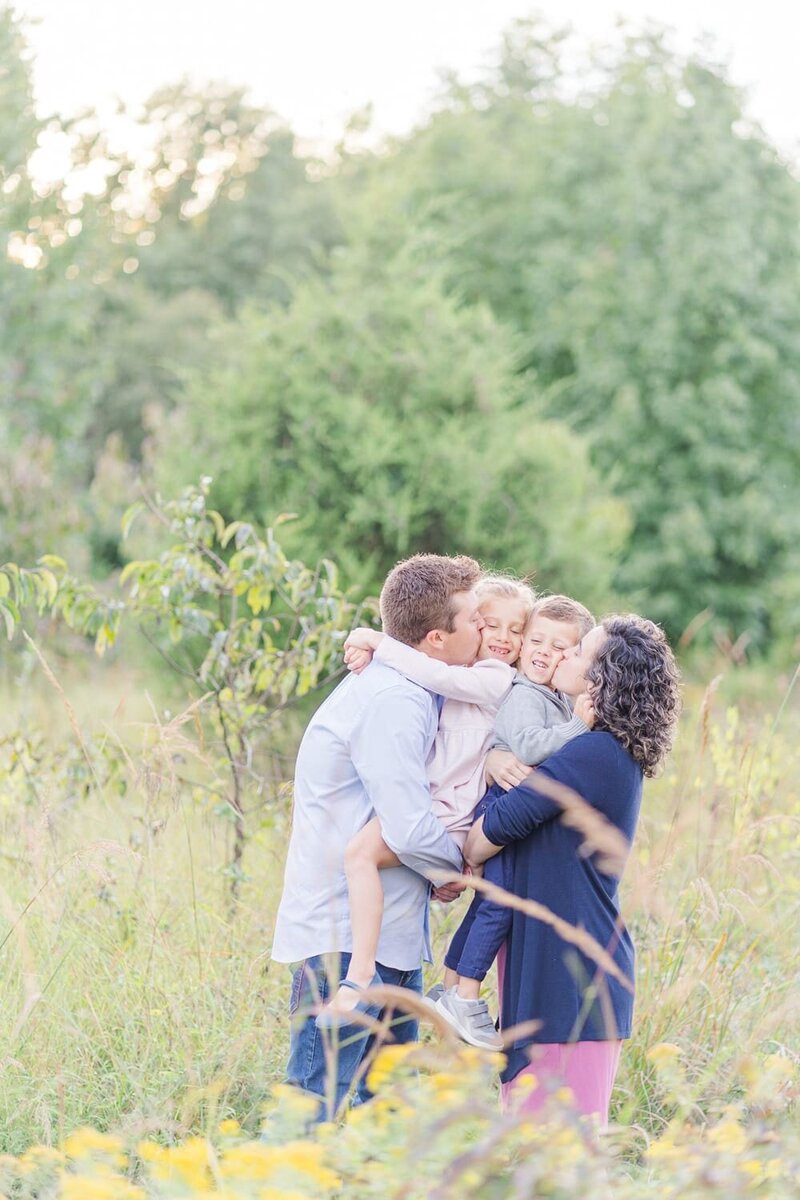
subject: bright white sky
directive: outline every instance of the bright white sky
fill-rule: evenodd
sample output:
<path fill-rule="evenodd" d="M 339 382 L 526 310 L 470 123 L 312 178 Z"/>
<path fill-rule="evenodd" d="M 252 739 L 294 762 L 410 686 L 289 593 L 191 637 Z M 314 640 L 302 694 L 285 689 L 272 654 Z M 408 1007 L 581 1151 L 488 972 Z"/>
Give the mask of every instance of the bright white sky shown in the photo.
<path fill-rule="evenodd" d="M 83 106 L 102 107 L 117 95 L 127 102 L 140 101 L 159 86 L 187 75 L 199 82 L 217 78 L 249 87 L 253 98 L 280 113 L 303 138 L 335 142 L 349 114 L 371 100 L 380 132 L 403 132 L 419 120 L 436 89 L 439 67 L 474 74 L 509 21 L 536 8 L 554 21 L 569 21 L 583 34 L 602 37 L 620 15 L 640 23 L 649 17 L 676 27 L 681 45 L 688 47 L 704 32 L 713 35 L 718 54 L 731 64 L 732 79 L 750 90 L 750 112 L 784 151 L 800 158 L 800 6 L 782 0 L 546 0 L 534 5 L 520 0 L 268 0 L 14 0 L 17 13 L 41 21 L 28 32 L 36 58 L 36 85 L 41 112 L 71 113 Z"/>

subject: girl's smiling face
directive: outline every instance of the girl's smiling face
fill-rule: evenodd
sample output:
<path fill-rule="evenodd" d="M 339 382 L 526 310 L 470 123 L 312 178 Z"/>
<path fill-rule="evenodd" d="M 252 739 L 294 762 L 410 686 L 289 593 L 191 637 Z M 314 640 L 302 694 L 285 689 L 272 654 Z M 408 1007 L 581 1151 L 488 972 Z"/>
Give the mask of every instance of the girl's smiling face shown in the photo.
<path fill-rule="evenodd" d="M 512 665 L 516 663 L 520 653 L 528 613 L 524 602 L 519 599 L 497 595 L 490 595 L 479 606 L 484 622 L 481 638 L 481 646 L 478 656 L 478 660 L 495 659 Z"/>

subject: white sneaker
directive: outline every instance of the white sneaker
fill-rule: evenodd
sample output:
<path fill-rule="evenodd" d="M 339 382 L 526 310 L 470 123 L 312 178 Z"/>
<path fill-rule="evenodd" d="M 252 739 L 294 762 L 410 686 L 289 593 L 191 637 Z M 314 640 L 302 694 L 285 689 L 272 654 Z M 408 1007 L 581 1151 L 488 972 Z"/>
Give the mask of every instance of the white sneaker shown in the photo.
<path fill-rule="evenodd" d="M 464 1041 L 473 1046 L 493 1050 L 502 1049 L 504 1042 L 496 1030 L 484 1000 L 466 1000 L 459 997 L 454 987 L 446 992 L 435 1002 L 436 1010 L 453 1028 Z"/>

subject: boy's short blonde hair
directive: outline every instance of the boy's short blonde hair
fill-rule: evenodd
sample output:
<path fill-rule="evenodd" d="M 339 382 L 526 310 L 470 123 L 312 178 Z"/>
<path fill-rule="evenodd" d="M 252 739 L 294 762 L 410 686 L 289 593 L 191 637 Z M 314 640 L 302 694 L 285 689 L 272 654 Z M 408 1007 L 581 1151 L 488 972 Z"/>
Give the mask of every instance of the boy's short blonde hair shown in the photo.
<path fill-rule="evenodd" d="M 526 623 L 530 618 L 536 599 L 536 594 L 527 582 L 509 575 L 498 573 L 488 573 L 483 575 L 477 584 L 475 590 L 480 603 L 491 596 L 497 596 L 509 599 L 518 600 L 524 606 Z"/>
<path fill-rule="evenodd" d="M 574 624 L 578 630 L 580 640 L 594 628 L 596 623 L 593 616 L 586 607 L 577 601 L 564 595 L 545 595 L 538 598 L 533 605 L 530 616 L 529 621 L 538 616 L 542 616 L 552 620 Z"/>

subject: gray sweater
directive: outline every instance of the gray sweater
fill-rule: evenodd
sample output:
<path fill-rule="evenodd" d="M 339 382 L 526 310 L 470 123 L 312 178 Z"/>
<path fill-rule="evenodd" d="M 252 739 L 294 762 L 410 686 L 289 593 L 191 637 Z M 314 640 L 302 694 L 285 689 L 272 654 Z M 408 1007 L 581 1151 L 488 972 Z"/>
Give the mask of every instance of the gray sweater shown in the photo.
<path fill-rule="evenodd" d="M 588 731 L 588 727 L 581 718 L 573 714 L 571 701 L 561 693 L 529 680 L 518 671 L 509 693 L 501 703 L 496 716 L 494 747 L 511 750 L 520 761 L 531 766 L 537 765 L 572 739 Z"/>

